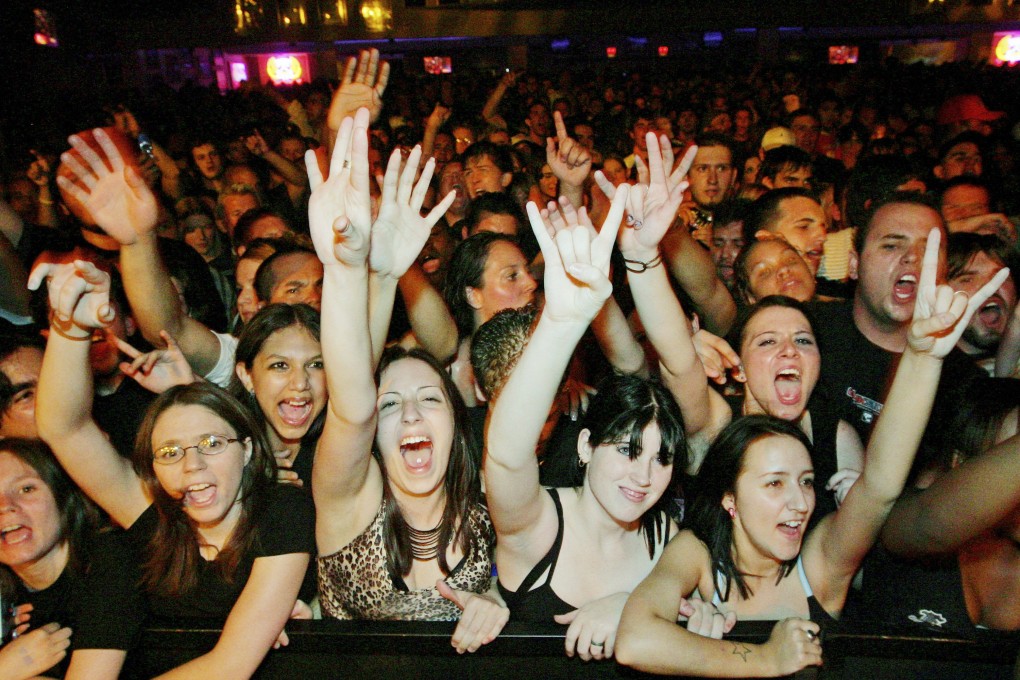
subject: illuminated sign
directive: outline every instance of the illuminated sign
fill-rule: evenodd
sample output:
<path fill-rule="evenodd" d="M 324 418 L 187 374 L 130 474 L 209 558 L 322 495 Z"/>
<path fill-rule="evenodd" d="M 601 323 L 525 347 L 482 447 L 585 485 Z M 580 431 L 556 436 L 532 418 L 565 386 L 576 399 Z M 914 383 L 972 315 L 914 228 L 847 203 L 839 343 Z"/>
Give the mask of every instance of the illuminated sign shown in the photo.
<path fill-rule="evenodd" d="M 230 74 L 231 80 L 235 86 L 249 79 L 248 75 L 247 64 L 243 62 L 230 62 Z"/>
<path fill-rule="evenodd" d="M 617 48 L 614 46 L 606 47 L 606 56 L 609 58 L 615 58 L 617 54 Z"/>
<path fill-rule="evenodd" d="M 992 54 L 990 61 L 993 65 L 1000 66 L 1006 64 L 1012 65 L 1020 62 L 1020 33 L 995 33 L 993 37 L 993 45 Z"/>
<path fill-rule="evenodd" d="M 828 49 L 828 63 L 833 64 L 857 64 L 859 56 L 859 50 L 858 46 L 846 45 L 830 46 Z"/>
<path fill-rule="evenodd" d="M 669 52 L 669 47 L 667 46 L 663 45 L 658 47 L 658 54 L 660 57 L 664 57 L 668 56 Z"/>
<path fill-rule="evenodd" d="M 270 57 L 266 60 L 265 72 L 269 79 L 276 85 L 289 85 L 303 82 L 304 70 L 301 63 L 298 58 L 292 55 L 283 55 Z"/>

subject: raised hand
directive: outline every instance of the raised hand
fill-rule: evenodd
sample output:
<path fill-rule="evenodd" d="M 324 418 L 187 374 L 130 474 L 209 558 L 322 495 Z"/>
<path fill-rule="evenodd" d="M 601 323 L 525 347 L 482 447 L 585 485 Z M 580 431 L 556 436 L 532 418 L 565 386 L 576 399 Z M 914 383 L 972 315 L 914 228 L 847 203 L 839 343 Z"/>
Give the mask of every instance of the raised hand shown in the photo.
<path fill-rule="evenodd" d="M 671 175 L 667 175 L 667 170 L 673 167 L 674 159 L 671 143 L 664 134 L 657 141 L 653 132 L 648 134 L 646 139 L 650 163 L 646 166 L 639 160 L 639 183 L 632 188 L 628 205 L 628 216 L 619 236 L 620 248 L 625 258 L 646 262 L 656 256 L 660 242 L 672 225 L 688 185 L 686 176 L 698 147 L 691 146 Z"/>
<path fill-rule="evenodd" d="M 167 347 L 143 353 L 118 337 L 116 343 L 120 351 L 133 360 L 129 362 L 121 362 L 118 367 L 126 375 L 132 378 L 143 387 L 154 393 L 159 394 L 174 386 L 189 384 L 196 381 L 196 377 L 183 353 L 173 338 L 164 330 L 159 333 Z"/>
<path fill-rule="evenodd" d="M 58 176 L 57 181 L 59 187 L 82 204 L 96 224 L 122 245 L 132 245 L 140 235 L 150 233 L 158 222 L 158 205 L 151 191 L 134 167 L 126 164 L 115 144 L 103 129 L 97 128 L 92 133 L 106 157 L 106 162 L 87 142 L 77 135 L 72 135 L 68 141 L 84 162 L 84 166 L 74 154 L 66 152 L 61 156 L 62 163 L 71 171 L 71 177 Z"/>
<path fill-rule="evenodd" d="M 1002 285 L 1009 273 L 1008 267 L 1001 269 L 970 298 L 964 291 L 955 291 L 948 285 L 937 285 L 936 281 L 939 264 L 939 246 L 941 238 L 941 229 L 933 228 L 928 236 L 918 285 L 913 318 L 907 338 L 910 349 L 916 353 L 942 359 L 949 353 L 962 335 L 975 311 Z"/>
<path fill-rule="evenodd" d="M 562 116 L 558 110 L 553 114 L 557 138 L 548 138 L 546 148 L 547 162 L 555 176 L 562 182 L 574 186 L 581 186 L 586 179 L 591 168 L 591 154 L 587 149 L 568 136 Z"/>
<path fill-rule="evenodd" d="M 473 653 L 483 645 L 493 641 L 499 634 L 509 619 L 509 609 L 487 595 L 453 589 L 441 578 L 436 584 L 437 590 L 441 596 L 457 605 L 462 613 L 451 639 L 451 644 L 460 655 L 466 652 Z"/>
<path fill-rule="evenodd" d="M 60 334 L 77 339 L 85 339 L 91 336 L 91 329 L 105 327 L 113 320 L 115 312 L 110 303 L 110 275 L 96 267 L 93 263 L 79 260 L 68 263 L 43 262 L 36 265 L 31 272 L 28 283 L 29 290 L 37 290 L 44 280 L 48 281 L 49 304 L 52 311 L 51 325 Z"/>
<path fill-rule="evenodd" d="M 547 303 L 542 315 L 556 321 L 590 323 L 611 293 L 613 289 L 608 277 L 610 258 L 630 187 L 620 186 L 600 232 L 596 232 L 584 208 L 575 211 L 568 201 L 561 198 L 558 211 L 557 204 L 550 202 L 548 209 L 541 211 L 534 202 L 527 203 L 527 210 L 532 227 L 541 248 L 545 262 L 544 283 Z"/>
<path fill-rule="evenodd" d="M 415 177 L 421 156 L 421 146 L 414 146 L 402 168 L 402 157 L 399 149 L 395 149 L 389 160 L 382 184 L 382 195 L 379 214 L 371 229 L 370 268 L 378 274 L 399 279 L 416 260 L 430 235 L 432 227 L 445 213 L 456 197 L 456 191 L 449 192 L 425 217 L 421 217 L 421 207 L 426 196 L 435 167 L 435 161 L 432 157 L 426 163 L 419 179 L 415 183 Z"/>
<path fill-rule="evenodd" d="M 249 135 L 244 138 L 244 142 L 246 147 L 250 153 L 257 157 L 261 157 L 269 151 L 269 146 L 258 130 L 255 130 L 253 134 Z"/>
<path fill-rule="evenodd" d="M 591 602 L 567 614 L 553 616 L 556 622 L 569 626 L 565 635 L 566 654 L 572 658 L 576 652 L 584 661 L 608 659 L 613 657 L 616 636 L 621 616 L 629 593 L 617 593 Z"/>
<path fill-rule="evenodd" d="M 318 256 L 325 266 L 341 264 L 349 266 L 358 266 L 367 263 L 371 223 L 371 201 L 369 181 L 368 142 L 369 110 L 361 107 L 353 118 L 345 118 L 340 126 L 330 162 L 329 178 L 323 180 L 314 151 L 306 151 L 305 160 L 312 192 L 309 201 L 309 221 L 312 239 Z"/>
<path fill-rule="evenodd" d="M 728 373 L 732 375 L 737 382 L 746 382 L 746 377 L 743 372 L 741 361 L 739 356 L 732 348 L 726 340 L 703 329 L 696 329 L 692 336 L 692 341 L 707 377 L 711 380 L 721 385 L 726 383 Z"/>
<path fill-rule="evenodd" d="M 389 64 L 385 62 L 380 63 L 378 50 L 374 49 L 360 52 L 358 59 L 350 57 L 346 64 L 340 86 L 334 94 L 328 111 L 327 124 L 331 130 L 338 130 L 343 120 L 362 107 L 367 108 L 370 113 L 370 123 L 377 120 L 382 108 L 382 99 L 389 77 Z"/>
<path fill-rule="evenodd" d="M 434 130 L 438 130 L 444 124 L 448 121 L 452 113 L 452 109 L 440 103 L 437 103 L 426 121 L 426 127 Z"/>

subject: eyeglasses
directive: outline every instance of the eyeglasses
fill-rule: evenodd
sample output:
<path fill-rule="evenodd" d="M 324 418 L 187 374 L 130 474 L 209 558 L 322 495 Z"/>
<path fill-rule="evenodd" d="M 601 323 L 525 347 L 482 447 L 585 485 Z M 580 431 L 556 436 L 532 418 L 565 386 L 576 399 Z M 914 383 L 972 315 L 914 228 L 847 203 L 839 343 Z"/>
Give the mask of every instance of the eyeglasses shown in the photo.
<path fill-rule="evenodd" d="M 212 456 L 223 453 L 231 443 L 242 441 L 238 438 L 232 438 L 222 435 L 209 434 L 203 436 L 197 445 L 184 447 L 176 445 L 170 445 L 159 448 L 153 454 L 153 462 L 162 465 L 171 465 L 183 460 L 188 450 L 196 448 L 201 455 Z"/>

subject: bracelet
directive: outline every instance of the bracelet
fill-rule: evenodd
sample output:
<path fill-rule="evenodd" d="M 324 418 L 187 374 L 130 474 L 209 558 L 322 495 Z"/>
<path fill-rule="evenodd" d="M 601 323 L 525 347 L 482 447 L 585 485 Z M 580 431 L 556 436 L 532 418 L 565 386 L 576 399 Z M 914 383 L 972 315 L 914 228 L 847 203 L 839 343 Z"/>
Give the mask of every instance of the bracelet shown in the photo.
<path fill-rule="evenodd" d="M 628 272 L 638 273 L 642 273 L 659 265 L 662 261 L 661 253 L 658 254 L 648 262 L 643 262 L 639 260 L 632 260 L 623 258 L 624 266 Z"/>
<path fill-rule="evenodd" d="M 51 311 L 50 318 L 50 330 L 64 338 L 73 341 L 80 342 L 91 341 L 92 337 L 92 333 L 82 337 L 71 335 L 61 328 L 55 315 Z M 74 326 L 73 322 L 66 327 L 70 328 Z"/>

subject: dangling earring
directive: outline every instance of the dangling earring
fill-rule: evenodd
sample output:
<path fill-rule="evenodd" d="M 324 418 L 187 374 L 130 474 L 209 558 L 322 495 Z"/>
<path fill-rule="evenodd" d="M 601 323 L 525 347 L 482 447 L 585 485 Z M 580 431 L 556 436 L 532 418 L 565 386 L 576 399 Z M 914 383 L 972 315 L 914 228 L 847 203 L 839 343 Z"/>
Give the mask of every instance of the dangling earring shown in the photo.
<path fill-rule="evenodd" d="M 727 509 L 727 511 L 731 519 L 735 519 L 736 515 L 736 511 L 734 507 L 731 507 Z"/>

